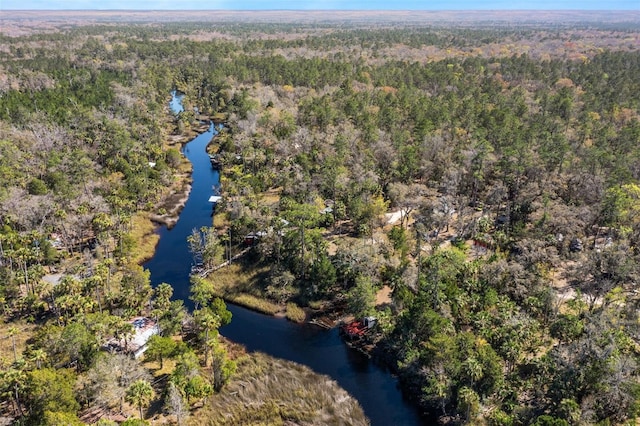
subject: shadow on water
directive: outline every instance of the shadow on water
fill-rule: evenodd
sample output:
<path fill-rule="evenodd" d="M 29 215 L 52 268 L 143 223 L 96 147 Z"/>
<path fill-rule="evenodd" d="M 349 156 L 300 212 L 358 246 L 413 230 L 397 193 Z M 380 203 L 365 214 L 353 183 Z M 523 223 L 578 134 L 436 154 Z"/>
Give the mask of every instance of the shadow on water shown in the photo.
<path fill-rule="evenodd" d="M 397 380 L 384 369 L 360 353 L 349 348 L 343 343 L 336 329 L 326 330 L 315 326 L 295 324 L 280 318 L 270 317 L 230 304 L 229 308 L 233 315 L 232 322 L 220 330 L 222 335 L 245 346 L 250 351 L 258 351 L 306 365 L 319 373 L 330 376 L 359 401 L 372 425 L 420 425 L 429 423 L 410 402 L 405 399 L 397 384 Z M 186 240 L 194 228 L 211 226 L 213 207 L 208 201 L 214 186 L 219 184 L 219 173 L 212 169 L 205 148 L 217 131 L 212 124 L 208 131 L 196 137 L 185 146 L 184 153 L 193 165 L 193 183 L 191 193 L 175 227 L 170 230 L 163 228 L 159 229 L 160 240 L 154 257 L 143 266 L 151 270 L 151 280 L 154 287 L 163 282 L 170 283 L 174 288 L 174 298 L 185 300 L 185 305 L 191 308 L 192 304 L 189 300 L 189 277 L 192 261 Z"/>

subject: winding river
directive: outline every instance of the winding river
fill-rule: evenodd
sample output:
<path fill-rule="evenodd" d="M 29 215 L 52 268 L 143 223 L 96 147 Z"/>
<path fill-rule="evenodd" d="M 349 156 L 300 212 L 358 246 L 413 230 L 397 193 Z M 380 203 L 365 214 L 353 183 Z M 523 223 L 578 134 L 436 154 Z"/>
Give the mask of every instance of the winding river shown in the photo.
<path fill-rule="evenodd" d="M 358 400 L 374 426 L 411 425 L 428 424 L 427 418 L 421 416 L 417 408 L 403 397 L 396 380 L 389 372 L 360 353 L 349 348 L 342 342 L 336 329 L 326 330 L 315 326 L 295 324 L 284 319 L 267 316 L 230 304 L 228 308 L 233 314 L 232 323 L 220 329 L 222 335 L 245 346 L 250 351 L 258 351 L 309 366 L 316 372 L 330 376 Z M 189 299 L 189 274 L 192 261 L 186 240 L 192 229 L 211 225 L 213 209 L 208 199 L 212 192 L 212 187 L 219 183 L 219 174 L 211 168 L 205 148 L 218 131 L 212 124 L 206 132 L 201 134 L 184 146 L 184 154 L 193 164 L 193 183 L 189 198 L 176 225 L 170 230 L 164 227 L 159 230 L 160 240 L 153 258 L 144 265 L 151 273 L 151 280 L 154 287 L 163 282 L 170 283 L 174 288 L 174 297 L 185 301 L 186 306 L 191 306 Z M 180 111 L 179 98 L 174 95 L 170 106 L 174 112 Z"/>

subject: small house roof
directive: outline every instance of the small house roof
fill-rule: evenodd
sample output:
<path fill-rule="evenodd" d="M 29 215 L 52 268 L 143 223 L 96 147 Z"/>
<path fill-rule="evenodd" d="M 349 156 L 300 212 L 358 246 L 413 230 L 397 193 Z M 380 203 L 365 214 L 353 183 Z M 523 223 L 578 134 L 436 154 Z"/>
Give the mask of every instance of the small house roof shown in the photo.
<path fill-rule="evenodd" d="M 122 339 L 111 338 L 104 347 L 110 350 L 114 350 L 117 352 L 122 352 L 126 350 L 136 358 L 142 355 L 147 350 L 147 343 L 150 337 L 160 332 L 159 328 L 156 322 L 150 318 L 144 317 L 134 317 L 128 321 L 133 327 L 134 331 L 130 338 L 130 342 L 126 342 Z"/>

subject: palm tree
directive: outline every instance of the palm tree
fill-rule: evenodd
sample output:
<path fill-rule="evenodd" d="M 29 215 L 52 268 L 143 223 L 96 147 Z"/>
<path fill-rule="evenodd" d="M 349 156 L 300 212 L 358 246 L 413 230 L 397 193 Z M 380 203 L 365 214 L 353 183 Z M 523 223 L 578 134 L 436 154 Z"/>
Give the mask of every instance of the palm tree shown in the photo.
<path fill-rule="evenodd" d="M 27 379 L 23 363 L 17 363 L 17 362 L 8 369 L 0 373 L 0 388 L 6 390 L 6 394 L 2 396 L 8 396 L 14 404 L 15 409 L 21 418 L 23 414 L 23 410 L 20 398 L 20 394 L 24 388 Z"/>
<path fill-rule="evenodd" d="M 474 384 L 482 378 L 484 374 L 483 370 L 482 365 L 477 359 L 473 357 L 469 357 L 463 364 L 464 374 L 470 379 L 470 385 L 473 389 Z"/>
<path fill-rule="evenodd" d="M 29 360 L 35 363 L 37 370 L 41 368 L 43 361 L 44 363 L 47 359 L 48 355 L 46 351 L 42 349 L 35 349 L 31 351 L 30 358 Z"/>
<path fill-rule="evenodd" d="M 13 326 L 8 329 L 8 334 L 11 338 L 14 357 L 14 362 L 17 362 L 17 353 L 15 337 L 18 333 L 19 330 L 14 326 Z"/>
<path fill-rule="evenodd" d="M 208 362 L 208 358 L 210 347 L 212 340 L 211 335 L 213 331 L 213 338 L 217 337 L 217 329 L 221 326 L 220 319 L 217 315 L 210 312 L 210 308 L 204 308 L 200 310 L 195 312 L 195 316 L 197 321 L 204 332 L 204 365 L 206 366 Z"/>
<path fill-rule="evenodd" d="M 465 417 L 467 422 L 471 420 L 476 414 L 478 410 L 479 406 L 479 398 L 478 394 L 468 387 L 464 386 L 459 390 L 458 395 L 459 406 L 465 411 Z"/>
<path fill-rule="evenodd" d="M 126 393 L 126 401 L 138 407 L 141 421 L 143 418 L 143 412 L 142 410 L 144 406 L 148 406 L 150 402 L 154 397 L 155 393 L 150 383 L 143 379 L 139 379 L 130 385 Z"/>
<path fill-rule="evenodd" d="M 124 351 L 128 353 L 129 347 L 128 349 L 129 339 L 134 335 L 134 328 L 132 324 L 120 318 L 116 318 L 113 325 L 114 330 L 114 334 L 117 339 L 124 341 Z"/>

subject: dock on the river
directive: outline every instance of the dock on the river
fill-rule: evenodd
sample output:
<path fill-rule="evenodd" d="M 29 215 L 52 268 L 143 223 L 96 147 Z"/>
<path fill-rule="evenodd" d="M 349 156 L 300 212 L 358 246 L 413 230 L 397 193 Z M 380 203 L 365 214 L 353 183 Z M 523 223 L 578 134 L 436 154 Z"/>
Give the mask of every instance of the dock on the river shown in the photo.
<path fill-rule="evenodd" d="M 218 154 L 209 154 L 209 158 L 211 163 L 212 168 L 215 170 L 220 170 L 222 166 L 222 164 L 220 158 Z"/>

